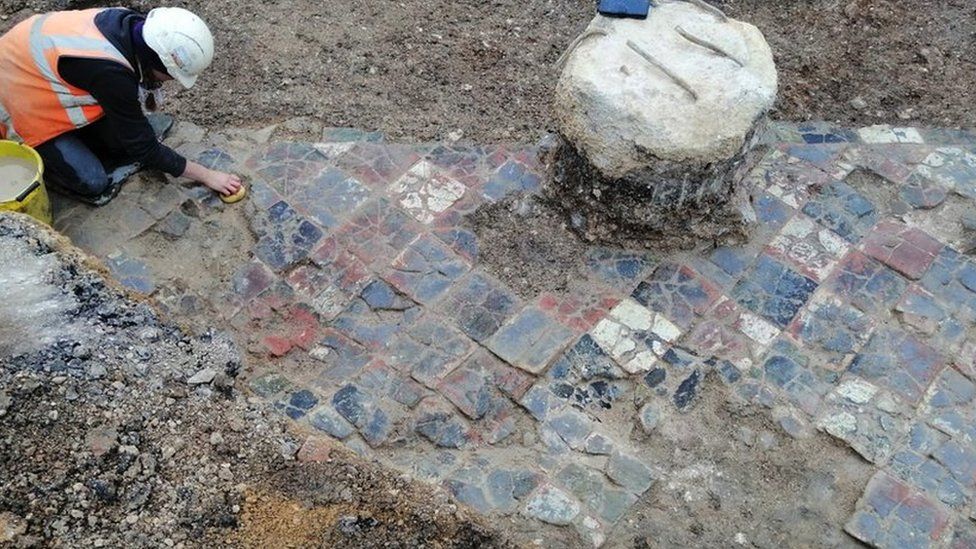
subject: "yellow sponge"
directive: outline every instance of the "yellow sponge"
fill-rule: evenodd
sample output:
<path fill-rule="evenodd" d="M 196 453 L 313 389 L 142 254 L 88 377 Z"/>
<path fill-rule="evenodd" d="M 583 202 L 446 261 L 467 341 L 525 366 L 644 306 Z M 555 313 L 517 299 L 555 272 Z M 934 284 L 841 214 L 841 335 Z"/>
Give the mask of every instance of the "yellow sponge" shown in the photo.
<path fill-rule="evenodd" d="M 232 195 L 226 196 L 222 194 L 219 194 L 220 200 L 227 204 L 232 204 L 238 202 L 243 199 L 246 195 L 246 188 L 243 184 L 238 191 Z"/>

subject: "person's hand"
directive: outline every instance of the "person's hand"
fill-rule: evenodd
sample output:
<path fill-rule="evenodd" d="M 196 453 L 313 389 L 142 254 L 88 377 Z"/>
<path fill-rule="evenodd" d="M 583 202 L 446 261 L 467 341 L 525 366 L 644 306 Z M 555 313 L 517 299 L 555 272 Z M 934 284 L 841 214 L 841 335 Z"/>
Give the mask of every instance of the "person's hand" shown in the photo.
<path fill-rule="evenodd" d="M 225 196 L 229 196 L 234 194 L 239 191 L 242 185 L 240 177 L 236 175 L 217 171 L 213 171 L 207 179 L 203 183 L 209 188 Z"/>

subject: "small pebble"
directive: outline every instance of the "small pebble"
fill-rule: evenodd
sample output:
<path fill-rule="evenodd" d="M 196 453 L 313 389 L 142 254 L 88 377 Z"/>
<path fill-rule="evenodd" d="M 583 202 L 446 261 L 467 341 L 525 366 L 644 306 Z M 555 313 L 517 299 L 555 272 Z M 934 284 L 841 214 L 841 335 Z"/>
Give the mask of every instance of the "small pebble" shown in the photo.
<path fill-rule="evenodd" d="M 660 406 L 655 402 L 649 402 L 641 409 L 639 417 L 641 426 L 645 433 L 649 434 L 655 431 L 660 420 Z"/>

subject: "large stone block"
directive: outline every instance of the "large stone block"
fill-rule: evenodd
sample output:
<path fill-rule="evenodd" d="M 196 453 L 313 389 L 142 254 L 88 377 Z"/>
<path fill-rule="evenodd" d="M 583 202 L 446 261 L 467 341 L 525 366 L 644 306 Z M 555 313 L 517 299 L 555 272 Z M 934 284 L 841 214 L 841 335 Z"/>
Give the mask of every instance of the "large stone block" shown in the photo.
<path fill-rule="evenodd" d="M 608 178 L 621 178 L 648 165 L 648 160 L 707 163 L 737 155 L 757 120 L 774 104 L 777 87 L 777 76 L 770 49 L 759 30 L 750 24 L 720 17 L 689 2 L 671 2 L 654 7 L 646 20 L 596 18 L 582 36 L 589 34 L 569 55 L 556 90 L 557 116 L 561 132 Z"/>
<path fill-rule="evenodd" d="M 734 195 L 737 174 L 751 163 L 754 145 L 776 96 L 777 76 L 770 48 L 757 28 L 692 3 L 670 2 L 653 7 L 646 20 L 596 18 L 565 57 L 565 65 L 556 89 L 555 106 L 558 127 L 565 143 L 554 153 L 554 177 L 549 189 L 574 215 L 573 225 L 590 238 L 615 241 L 677 236 L 679 242 L 742 235 L 741 223 L 751 218 L 745 200 Z M 683 230 L 695 234 L 673 234 Z"/>

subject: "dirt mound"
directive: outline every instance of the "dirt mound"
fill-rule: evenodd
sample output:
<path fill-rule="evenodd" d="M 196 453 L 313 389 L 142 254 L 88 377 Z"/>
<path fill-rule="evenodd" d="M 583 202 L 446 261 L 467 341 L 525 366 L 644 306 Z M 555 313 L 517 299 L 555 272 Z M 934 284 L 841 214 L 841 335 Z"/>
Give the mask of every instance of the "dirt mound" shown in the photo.
<path fill-rule="evenodd" d="M 446 495 L 412 483 L 342 451 L 332 451 L 327 462 L 315 465 L 300 462 L 313 441 L 285 430 L 284 418 L 240 394 L 235 378 L 242 362 L 228 338 L 212 333 L 191 336 L 160 320 L 149 304 L 135 301 L 116 289 L 75 250 L 51 232 L 18 214 L 0 214 L 0 248 L 18 254 L 0 264 L 0 278 L 11 293 L 45 297 L 32 305 L 12 300 L 0 301 L 0 319 L 25 320 L 11 312 L 9 307 L 42 306 L 47 315 L 43 322 L 4 328 L 0 357 L 0 545 L 93 547 L 148 546 L 267 546 L 273 532 L 275 546 L 396 547 L 423 545 L 434 547 L 504 546 L 500 537 L 449 503 Z M 35 338 L 38 328 L 56 329 L 45 338 Z M 298 521 L 304 528 L 282 528 Z"/>
<path fill-rule="evenodd" d="M 466 220 L 478 235 L 480 258 L 488 269 L 524 298 L 531 299 L 544 292 L 566 292 L 575 280 L 585 277 L 585 257 L 588 247 L 568 229 L 561 211 L 532 195 L 514 195 L 501 201 L 483 206 L 471 214 Z"/>
<path fill-rule="evenodd" d="M 474 522 L 461 520 L 454 506 L 449 506 L 443 494 L 435 495 L 429 489 L 416 486 L 403 479 L 379 475 L 368 469 L 334 461 L 283 470 L 267 479 L 258 489 L 246 493 L 240 528 L 228 538 L 241 546 L 259 548 L 277 546 L 285 539 L 295 547 L 321 546 L 326 547 L 435 547 L 495 548 L 508 546 L 487 530 Z M 435 503 L 426 507 L 406 507 L 401 504 L 403 499 Z M 368 494 L 369 506 L 364 506 L 360 496 Z"/>

